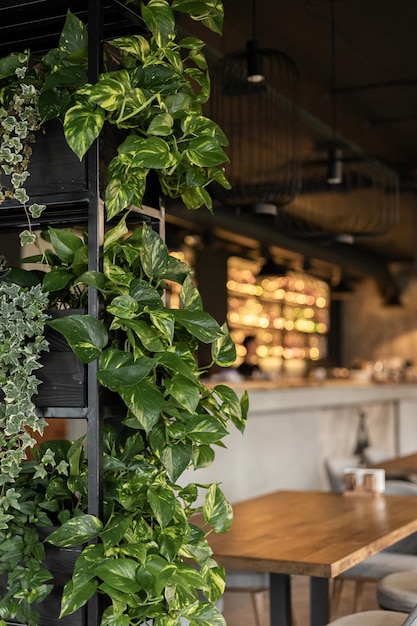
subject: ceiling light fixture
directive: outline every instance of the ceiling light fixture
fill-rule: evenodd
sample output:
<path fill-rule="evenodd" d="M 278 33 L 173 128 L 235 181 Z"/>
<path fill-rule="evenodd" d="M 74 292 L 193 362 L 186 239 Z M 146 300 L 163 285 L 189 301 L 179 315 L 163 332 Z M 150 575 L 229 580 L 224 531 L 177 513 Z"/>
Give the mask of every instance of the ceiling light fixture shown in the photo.
<path fill-rule="evenodd" d="M 336 103 L 335 99 L 336 75 L 336 39 L 335 16 L 335 7 L 334 0 L 330 0 L 330 48 L 331 70 L 331 87 L 330 91 L 331 105 L 331 118 L 332 140 L 327 148 L 328 152 L 328 171 L 327 182 L 331 185 L 338 185 L 342 183 L 343 177 L 343 156 L 342 145 L 336 141 Z"/>
<path fill-rule="evenodd" d="M 299 118 L 298 93 L 299 74 L 295 63 L 283 52 L 260 46 L 256 35 L 256 0 L 252 0 L 253 28 L 252 39 L 248 41 L 245 49 L 228 53 L 211 68 L 212 87 L 210 100 L 207 105 L 211 118 L 217 122 L 230 142 L 226 149 L 229 159 L 224 171 L 233 188 L 226 190 L 215 182 L 211 189 L 213 197 L 226 206 L 233 207 L 242 212 L 255 212 L 254 207 L 273 205 L 275 210 L 291 201 L 298 191 L 300 181 L 298 151 Z"/>

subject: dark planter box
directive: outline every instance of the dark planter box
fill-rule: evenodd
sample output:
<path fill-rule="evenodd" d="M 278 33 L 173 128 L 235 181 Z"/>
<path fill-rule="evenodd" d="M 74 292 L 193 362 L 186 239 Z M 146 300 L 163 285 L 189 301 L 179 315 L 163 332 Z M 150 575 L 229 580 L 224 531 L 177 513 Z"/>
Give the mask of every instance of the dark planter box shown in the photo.
<path fill-rule="evenodd" d="M 46 324 L 45 329 L 45 335 L 50 347 L 49 352 L 43 353 L 41 360 L 43 367 L 36 371 L 36 375 L 42 382 L 38 388 L 38 392 L 33 401 L 37 407 L 85 407 L 87 403 L 86 366 L 75 355 L 71 350 L 64 337 Z M 47 311 L 52 319 L 73 314 L 85 314 L 84 310 L 67 309 Z"/>
<path fill-rule="evenodd" d="M 61 548 L 45 543 L 45 559 L 44 563 L 49 572 L 53 575 L 53 581 L 54 587 L 50 595 L 41 603 L 32 605 L 34 609 L 39 612 L 39 616 L 38 626 L 86 626 L 87 622 L 87 612 L 85 606 L 74 613 L 59 619 L 62 594 L 65 584 L 71 579 L 75 562 L 81 551 L 81 547 L 67 548 Z M 40 538 L 46 538 L 51 529 L 39 529 Z M 11 620 L 6 620 L 6 624 L 10 624 L 10 626 L 26 626 L 19 622 Z M 5 584 L 3 575 L 0 579 L 0 589 Z"/>

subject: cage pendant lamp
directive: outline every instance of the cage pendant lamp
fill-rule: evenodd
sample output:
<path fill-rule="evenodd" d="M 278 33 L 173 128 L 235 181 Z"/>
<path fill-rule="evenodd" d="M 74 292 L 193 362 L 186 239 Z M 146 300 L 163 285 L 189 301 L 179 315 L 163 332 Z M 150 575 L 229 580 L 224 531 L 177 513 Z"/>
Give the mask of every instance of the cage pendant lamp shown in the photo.
<path fill-rule="evenodd" d="M 229 145 L 226 149 L 229 159 L 225 172 L 231 184 L 230 191 L 215 184 L 211 192 L 223 205 L 264 212 L 265 208 L 285 205 L 295 197 L 299 185 L 298 158 L 298 93 L 299 73 L 296 65 L 285 53 L 260 46 L 254 33 L 253 39 L 247 42 L 246 48 L 227 54 L 211 69 L 212 87 L 210 102 L 210 115 L 219 125 L 228 137 Z"/>

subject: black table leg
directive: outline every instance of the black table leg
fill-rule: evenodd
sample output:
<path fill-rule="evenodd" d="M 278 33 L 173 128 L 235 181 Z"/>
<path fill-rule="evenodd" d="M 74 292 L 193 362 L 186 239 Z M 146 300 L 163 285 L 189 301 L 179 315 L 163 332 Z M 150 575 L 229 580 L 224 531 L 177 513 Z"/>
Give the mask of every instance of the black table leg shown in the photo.
<path fill-rule="evenodd" d="M 270 573 L 270 626 L 291 626 L 291 597 L 290 576 L 286 574 L 282 574 Z"/>
<path fill-rule="evenodd" d="M 329 578 L 311 577 L 310 588 L 311 626 L 324 626 L 329 623 L 330 618 L 329 597 Z"/>

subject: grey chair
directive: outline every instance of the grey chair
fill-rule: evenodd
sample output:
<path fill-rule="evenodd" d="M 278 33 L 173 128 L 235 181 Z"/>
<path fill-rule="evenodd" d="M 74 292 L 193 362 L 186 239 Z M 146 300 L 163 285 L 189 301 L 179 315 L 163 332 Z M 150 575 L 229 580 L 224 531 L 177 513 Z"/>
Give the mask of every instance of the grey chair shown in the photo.
<path fill-rule="evenodd" d="M 269 577 L 268 573 L 236 570 L 226 568 L 226 585 L 225 592 L 244 593 L 249 593 L 251 597 L 255 626 L 261 626 L 261 619 L 258 604 L 258 598 L 261 593 L 269 590 Z"/>
<path fill-rule="evenodd" d="M 405 571 L 391 574 L 381 579 L 377 586 L 377 600 L 380 607 L 387 610 L 396 611 L 410 612 L 417 603 L 417 570 L 413 572 Z"/>
<path fill-rule="evenodd" d="M 376 583 L 387 576 L 399 572 L 413 572 L 417 570 L 417 533 L 398 542 L 389 548 L 366 559 L 360 563 L 347 570 L 335 579 L 333 583 L 332 608 L 336 615 L 340 602 L 344 583 L 347 579 L 355 582 L 353 606 L 355 612 L 359 611 L 365 584 L 370 582 Z M 336 486 L 344 485 L 343 478 L 343 468 L 355 466 L 355 457 L 328 458 L 325 465 L 330 484 Z M 398 480 L 387 480 L 385 490 L 386 494 L 409 495 L 417 496 L 417 485 L 406 481 Z M 360 466 L 360 458 L 356 457 L 356 466 Z M 333 471 L 332 476 L 328 473 Z"/>
<path fill-rule="evenodd" d="M 371 446 L 367 446 L 369 447 L 364 448 L 361 454 L 363 461 L 365 465 L 374 465 L 388 460 L 392 457 L 388 453 L 378 448 Z"/>
<path fill-rule="evenodd" d="M 409 614 L 401 612 L 390 612 L 382 610 L 374 610 L 361 612 L 341 617 L 329 623 L 327 626 L 417 626 L 417 607 Z"/>

